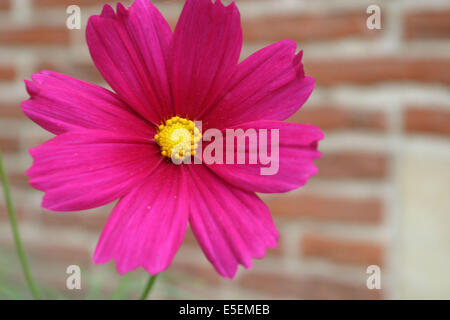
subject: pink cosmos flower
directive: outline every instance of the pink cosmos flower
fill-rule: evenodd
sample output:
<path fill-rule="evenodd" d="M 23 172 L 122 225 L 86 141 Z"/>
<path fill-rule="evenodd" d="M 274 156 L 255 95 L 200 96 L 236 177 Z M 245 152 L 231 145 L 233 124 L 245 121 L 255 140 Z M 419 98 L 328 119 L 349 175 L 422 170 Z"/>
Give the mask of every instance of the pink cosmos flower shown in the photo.
<path fill-rule="evenodd" d="M 120 274 L 142 267 L 152 274 L 157 274 L 168 267 L 181 244 L 189 223 L 207 258 L 222 276 L 233 278 L 239 264 L 251 268 L 253 258 L 264 258 L 266 249 L 276 247 L 279 235 L 268 209 L 255 193 L 284 193 L 304 185 L 317 170 L 312 161 L 320 156 L 316 146 L 324 134 L 315 126 L 281 122 L 296 112 L 305 102 L 313 90 L 314 80 L 303 73 L 302 53 L 296 54 L 296 42 L 281 41 L 259 51 L 239 63 L 242 41 L 239 11 L 234 3 L 226 7 L 218 0 L 187 0 L 174 33 L 156 8 L 147 0 L 136 0 L 128 10 L 119 3 L 116 12 L 107 4 L 100 15 L 90 17 L 87 29 L 87 43 L 96 66 L 113 91 L 51 71 L 42 71 L 25 82 L 30 99 L 22 103 L 23 111 L 34 121 L 57 137 L 29 151 L 35 160 L 28 173 L 32 186 L 45 192 L 42 207 L 56 211 L 71 211 L 95 208 L 119 199 L 101 235 L 94 256 L 94 263 L 105 263 L 113 259 Z M 198 138 L 199 134 L 192 126 L 193 120 L 201 120 L 204 128 L 279 129 L 279 170 L 276 175 L 260 175 L 261 164 L 175 164 L 167 159 L 172 147 L 163 137 L 177 126 L 185 128 Z M 196 150 L 193 145 L 183 157 L 191 157 Z"/>

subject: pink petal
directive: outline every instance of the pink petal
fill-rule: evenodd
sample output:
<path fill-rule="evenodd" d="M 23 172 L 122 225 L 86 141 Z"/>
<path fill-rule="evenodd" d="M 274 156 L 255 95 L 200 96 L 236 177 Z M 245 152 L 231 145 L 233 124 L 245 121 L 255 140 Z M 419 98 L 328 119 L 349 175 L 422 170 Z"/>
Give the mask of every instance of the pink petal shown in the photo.
<path fill-rule="evenodd" d="M 31 179 L 30 184 L 46 193 L 42 204 L 44 208 L 56 211 L 70 211 L 90 209 L 107 204 L 119 198 L 127 193 L 146 178 L 161 159 L 158 147 L 148 139 L 114 134 L 106 131 L 94 130 L 82 130 L 84 131 L 71 132 L 60 135 L 41 145 L 29 150 L 34 159 L 33 165 L 27 173 Z"/>
<path fill-rule="evenodd" d="M 322 155 L 317 150 L 318 141 L 323 139 L 323 134 L 318 128 L 311 125 L 290 123 L 275 121 L 267 121 L 263 120 L 241 124 L 233 129 L 241 128 L 244 132 L 250 129 L 255 129 L 257 137 L 260 129 L 267 129 L 267 137 L 266 141 L 269 154 L 273 148 L 278 147 L 279 151 L 279 157 L 273 161 L 274 166 L 278 171 L 273 170 L 274 175 L 261 175 L 261 168 L 265 168 L 270 167 L 270 164 L 263 165 L 259 160 L 257 164 L 249 164 L 250 155 L 256 155 L 260 161 L 258 145 L 251 149 L 248 146 L 249 142 L 246 142 L 245 157 L 245 164 L 237 164 L 237 156 L 232 164 L 226 164 L 225 150 L 223 164 L 212 164 L 208 166 L 217 174 L 225 180 L 232 184 L 249 191 L 267 193 L 278 193 L 290 191 L 306 184 L 309 178 L 318 172 L 313 161 Z M 270 133 L 272 129 L 279 129 L 279 145 L 271 143 L 271 135 Z M 229 151 L 238 154 L 237 146 L 237 142 L 235 142 L 235 147 Z M 224 146 L 226 145 L 225 140 L 225 132 L 224 135 Z"/>
<path fill-rule="evenodd" d="M 49 71 L 43 71 L 32 76 L 33 81 L 26 81 L 27 89 L 30 95 L 30 99 L 23 102 L 21 106 L 27 116 L 45 129 L 55 134 L 59 134 L 74 130 L 87 129 L 98 129 L 140 135 L 150 135 L 152 131 L 148 123 L 134 114 L 132 110 L 113 93 L 96 85 L 92 84 L 61 74 Z"/>
<path fill-rule="evenodd" d="M 171 47 L 170 62 L 170 75 L 176 112 L 179 116 L 197 119 L 197 114 L 213 102 L 228 81 L 237 66 L 242 45 L 242 34 L 239 11 L 234 3 L 226 7 L 218 0 L 214 3 L 210 0 L 187 0 L 184 8 L 175 30 Z"/>
<path fill-rule="evenodd" d="M 276 43 L 257 52 L 242 62 L 220 97 L 217 104 L 205 113 L 204 122 L 206 127 L 215 128 L 225 128 L 246 122 L 260 120 L 285 120 L 297 111 L 305 102 L 313 91 L 314 85 L 314 79 L 310 77 L 305 77 L 301 60 L 302 52 L 296 55 L 296 42 L 286 40 Z"/>
<path fill-rule="evenodd" d="M 183 167 L 164 162 L 161 162 L 152 175 L 144 184 L 136 188 L 120 200 L 109 219 L 101 235 L 94 257 L 95 263 L 105 263 L 112 259 L 115 260 L 118 271 L 122 274 L 133 270 L 141 266 L 151 274 L 156 274 L 163 271 L 168 267 L 181 244 L 188 225 L 188 194 L 187 183 Z"/>
<path fill-rule="evenodd" d="M 119 3 L 117 7 L 117 15 L 109 5 L 105 5 L 101 15 L 91 16 L 88 23 L 86 34 L 88 46 L 95 64 L 104 78 L 115 92 L 141 115 L 155 124 L 159 124 L 162 118 L 166 118 L 171 114 L 172 106 L 170 90 L 167 74 L 168 49 L 172 35 L 169 25 L 151 2 L 147 0 L 136 0 L 128 11 Z"/>
<path fill-rule="evenodd" d="M 233 187 L 219 178 L 204 166 L 189 166 L 192 181 L 195 185 L 195 189 L 190 189 L 190 224 L 195 235 L 206 256 L 216 269 L 218 273 L 225 277 L 234 278 L 239 263 L 248 269 L 252 266 L 252 258 L 264 258 L 267 248 L 275 248 L 279 236 L 269 211 L 265 205 L 255 194 Z"/>

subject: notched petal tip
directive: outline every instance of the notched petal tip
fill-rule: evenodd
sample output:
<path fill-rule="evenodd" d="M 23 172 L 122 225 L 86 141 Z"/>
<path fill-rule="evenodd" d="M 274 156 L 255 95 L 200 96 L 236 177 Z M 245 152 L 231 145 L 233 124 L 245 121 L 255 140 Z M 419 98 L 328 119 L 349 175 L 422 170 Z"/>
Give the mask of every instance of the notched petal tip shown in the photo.
<path fill-rule="evenodd" d="M 239 10 L 234 0 L 230 4 L 226 5 L 222 2 L 222 0 L 187 0 L 185 4 L 185 7 L 192 6 L 196 6 L 206 8 L 204 7 L 208 7 L 211 9 L 215 9 L 224 10 L 224 9 L 228 10 L 235 11 L 239 14 Z"/>
<path fill-rule="evenodd" d="M 319 133 L 320 131 L 317 141 L 317 143 L 325 138 L 325 136 L 324 132 L 319 129 Z"/>
<path fill-rule="evenodd" d="M 31 97 L 35 96 L 39 94 L 40 90 L 36 84 L 32 81 L 28 80 L 24 80 L 26 88 L 27 91 L 30 96 Z"/>
<path fill-rule="evenodd" d="M 224 4 L 222 0 L 202 0 L 205 2 L 209 4 L 211 4 L 217 6 L 221 8 L 229 8 L 238 9 L 236 4 L 235 1 L 233 1 L 229 4 L 228 5 Z"/>
<path fill-rule="evenodd" d="M 44 69 L 36 73 L 31 76 L 32 81 L 38 84 L 42 84 L 45 80 L 49 78 L 60 79 L 60 78 L 65 76 L 66 75 L 53 71 Z"/>
<path fill-rule="evenodd" d="M 233 13 L 233 14 L 238 16 L 240 20 L 240 13 L 239 9 L 234 1 L 232 2 L 228 5 L 224 5 L 221 1 L 222 0 L 217 0 L 216 3 L 219 3 L 220 9 L 223 10 L 228 10 Z"/>
<path fill-rule="evenodd" d="M 296 54 L 295 55 L 292 62 L 294 68 L 296 68 L 296 74 L 298 78 L 305 78 L 306 75 L 305 74 L 304 66 L 302 61 L 303 55 L 303 49 Z"/>
<path fill-rule="evenodd" d="M 58 73 L 53 71 L 44 69 L 45 70 L 41 70 L 38 74 L 39 74 L 47 76 L 53 76 L 54 74 L 58 74 Z"/>
<path fill-rule="evenodd" d="M 100 15 L 100 17 L 105 18 L 113 18 L 115 17 L 115 13 L 114 10 L 111 5 L 107 4 L 105 4 Z"/>
<path fill-rule="evenodd" d="M 236 275 L 238 270 L 239 265 L 237 264 L 236 264 L 233 270 L 220 270 L 217 268 L 214 269 L 223 277 L 227 279 L 233 280 Z"/>
<path fill-rule="evenodd" d="M 129 11 L 128 10 L 121 2 L 117 3 L 116 8 L 117 14 L 118 16 L 123 18 L 128 16 L 129 15 Z"/>
<path fill-rule="evenodd" d="M 294 65 L 301 64 L 302 62 L 303 54 L 303 50 L 300 50 L 295 56 L 294 60 L 293 61 Z"/>
<path fill-rule="evenodd" d="M 101 13 L 98 15 L 91 15 L 88 19 L 88 29 L 93 23 L 97 23 L 103 19 L 116 19 L 116 12 L 115 12 L 113 7 L 109 4 L 105 4 L 102 9 Z M 119 5 L 122 7 L 124 6 L 119 2 L 116 7 L 117 8 L 117 12 L 119 12 Z M 128 9 L 124 8 L 123 8 L 126 12 L 127 10 Z"/>
<path fill-rule="evenodd" d="M 45 69 L 36 73 L 31 76 L 31 81 L 29 80 L 24 80 L 26 85 L 26 86 L 30 85 L 35 87 L 36 90 L 37 86 L 42 84 L 46 78 L 57 78 L 57 76 L 62 74 L 49 70 L 45 70 Z M 28 91 L 28 86 L 27 89 Z"/>

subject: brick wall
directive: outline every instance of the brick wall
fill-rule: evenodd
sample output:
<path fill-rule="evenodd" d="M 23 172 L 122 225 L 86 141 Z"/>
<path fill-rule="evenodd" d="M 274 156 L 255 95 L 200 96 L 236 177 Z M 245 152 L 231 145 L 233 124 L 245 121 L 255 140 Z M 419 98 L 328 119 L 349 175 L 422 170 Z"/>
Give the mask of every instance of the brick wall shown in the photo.
<path fill-rule="evenodd" d="M 320 146 L 325 156 L 317 162 L 321 171 L 305 188 L 287 194 L 263 196 L 274 215 L 281 234 L 280 248 L 270 251 L 265 260 L 256 261 L 251 271 L 241 270 L 232 283 L 217 276 L 200 251 L 193 236 L 189 233 L 173 265 L 157 286 L 154 297 L 227 298 L 341 298 L 362 299 L 434 297 L 450 299 L 450 282 L 446 273 L 450 267 L 449 247 L 450 206 L 448 195 L 450 184 L 450 2 L 445 0 L 422 1 L 392 0 L 367 1 L 337 0 L 237 0 L 242 15 L 245 41 L 244 56 L 272 42 L 287 38 L 297 40 L 303 50 L 306 72 L 316 78 L 317 88 L 309 101 L 290 121 L 315 124 L 325 131 L 326 138 Z M 75 77 L 105 85 L 91 62 L 82 30 L 65 29 L 66 7 L 71 4 L 81 5 L 84 28 L 89 15 L 99 12 L 102 4 L 115 2 L 103 0 L 0 0 L 0 146 L 4 152 L 24 239 L 37 279 L 46 286 L 71 297 L 90 297 L 92 291 L 108 292 L 118 285 L 119 277 L 110 266 L 93 266 L 90 258 L 110 207 L 72 214 L 56 214 L 40 209 L 41 193 L 28 186 L 24 171 L 32 164 L 27 149 L 51 137 L 23 116 L 19 107 L 19 102 L 27 97 L 22 80 L 44 68 L 66 73 Z M 5 261 L 1 270 L 18 287 L 22 286 L 20 271 L 12 251 L 12 242 L 2 198 L 0 205 L 0 262 Z M 83 291 L 74 293 L 65 289 L 65 268 L 71 263 L 85 267 Z M 366 29 L 366 8 L 371 4 L 379 4 L 382 10 L 382 30 Z M 173 26 L 181 9 L 182 1 L 154 1 Z M 382 272 L 382 290 L 368 290 L 366 268 L 372 264 L 380 265 Z M 131 274 L 130 293 L 143 286 L 143 272 Z"/>

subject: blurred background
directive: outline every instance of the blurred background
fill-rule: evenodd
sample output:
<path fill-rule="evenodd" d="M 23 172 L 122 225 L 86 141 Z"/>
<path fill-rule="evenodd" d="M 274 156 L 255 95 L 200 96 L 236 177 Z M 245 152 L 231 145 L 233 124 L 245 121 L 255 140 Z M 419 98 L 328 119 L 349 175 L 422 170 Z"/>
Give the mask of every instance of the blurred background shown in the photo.
<path fill-rule="evenodd" d="M 320 0 L 236 0 L 241 11 L 245 45 L 242 58 L 263 47 L 282 39 L 294 39 L 303 50 L 306 73 L 316 78 L 316 89 L 310 99 L 290 121 L 315 124 L 325 131 L 326 138 L 319 146 L 324 155 L 318 162 L 320 172 L 304 188 L 287 194 L 263 196 L 274 216 L 281 235 L 279 249 L 269 251 L 266 259 L 256 261 L 252 270 L 240 269 L 233 282 L 219 277 L 204 257 L 190 231 L 173 264 L 157 283 L 152 298 L 216 299 L 432 299 L 450 299 L 450 98 L 450 0 Z M 31 188 L 24 173 L 32 163 L 27 150 L 52 137 L 24 116 L 19 105 L 27 96 L 22 80 L 43 69 L 49 69 L 106 86 L 90 59 L 85 40 L 84 30 L 88 16 L 99 13 L 104 3 L 116 3 L 110 0 L 0 0 L 0 140 L 19 218 L 22 235 L 34 274 L 47 298 L 135 298 L 144 287 L 147 276 L 140 270 L 120 278 L 112 264 L 97 266 L 90 262 L 97 239 L 111 207 L 76 213 L 51 213 L 40 208 L 42 193 Z M 0 196 L 0 298 L 29 298 L 15 252 L 3 198 Z M 184 1 L 154 1 L 174 27 Z M 66 7 L 73 4 L 81 7 L 82 30 L 66 29 Z M 70 264 L 82 267 L 82 290 L 68 290 L 66 269 Z M 381 8 L 381 30 L 368 30 L 366 8 L 374 3 Z M 369 290 L 366 285 L 368 265 L 378 265 L 381 269 L 381 290 Z"/>

